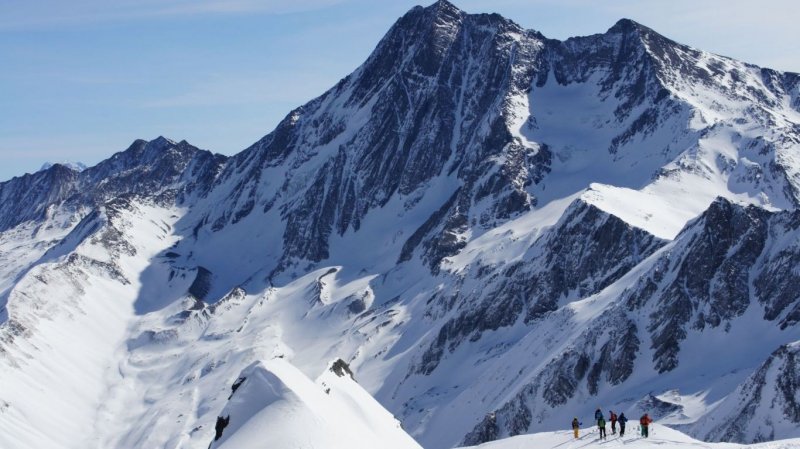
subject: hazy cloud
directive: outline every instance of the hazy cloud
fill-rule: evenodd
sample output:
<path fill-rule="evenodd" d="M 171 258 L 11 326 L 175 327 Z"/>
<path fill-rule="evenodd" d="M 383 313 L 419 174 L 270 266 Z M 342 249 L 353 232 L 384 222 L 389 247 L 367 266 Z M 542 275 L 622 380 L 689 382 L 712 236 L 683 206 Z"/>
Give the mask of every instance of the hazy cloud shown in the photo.
<path fill-rule="evenodd" d="M 0 30 L 20 30 L 128 20 L 180 17 L 213 14 L 240 14 L 244 13 L 285 14 L 312 11 L 336 5 L 347 0 L 158 0 L 117 0 L 113 1 L 93 0 L 80 0 L 68 1 L 56 0 L 34 1 L 6 0 L 0 4 Z"/>
<path fill-rule="evenodd" d="M 319 95 L 332 86 L 328 77 L 300 71 L 296 72 L 278 70 L 263 74 L 244 75 L 239 73 L 229 74 L 216 74 L 187 86 L 184 91 L 171 96 L 145 100 L 140 106 L 150 108 L 173 108 L 255 104 L 262 104 L 294 102 L 298 105 Z"/>

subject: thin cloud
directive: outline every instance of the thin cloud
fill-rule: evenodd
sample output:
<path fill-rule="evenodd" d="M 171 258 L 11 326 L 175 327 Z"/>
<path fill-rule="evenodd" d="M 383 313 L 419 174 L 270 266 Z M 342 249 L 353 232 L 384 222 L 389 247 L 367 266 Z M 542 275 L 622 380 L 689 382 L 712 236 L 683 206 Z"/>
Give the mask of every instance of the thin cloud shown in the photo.
<path fill-rule="evenodd" d="M 257 13 L 279 15 L 313 11 L 331 7 L 349 0 L 269 0 L 265 1 L 253 0 L 169 0 L 117 1 L 113 2 L 94 0 L 67 2 L 56 0 L 38 2 L 11 1 L 0 4 L 0 31 L 13 31 L 48 28 L 54 26 L 72 26 L 99 23 L 145 19 L 190 17 L 207 15 Z"/>
<path fill-rule="evenodd" d="M 273 72 L 266 75 L 243 75 L 239 74 L 221 75 L 216 75 L 195 83 L 183 92 L 168 97 L 154 98 L 144 101 L 141 106 L 147 108 L 172 108 L 201 107 L 298 102 L 305 102 L 322 93 L 330 87 L 332 83 L 327 77 L 288 71 L 286 72 Z M 300 97 L 305 99 L 297 102 Z"/>

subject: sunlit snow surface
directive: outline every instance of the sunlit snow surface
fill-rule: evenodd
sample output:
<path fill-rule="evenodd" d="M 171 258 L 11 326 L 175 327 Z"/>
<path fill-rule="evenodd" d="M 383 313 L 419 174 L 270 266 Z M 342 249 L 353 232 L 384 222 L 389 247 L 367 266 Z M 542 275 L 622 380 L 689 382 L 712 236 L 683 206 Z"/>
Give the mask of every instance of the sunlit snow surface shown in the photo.
<path fill-rule="evenodd" d="M 610 424 L 606 426 L 607 438 L 603 440 L 599 440 L 599 433 L 596 427 L 589 427 L 581 429 L 579 433 L 579 439 L 575 440 L 571 430 L 556 432 L 548 432 L 529 435 L 523 435 L 471 447 L 471 449 L 578 449 L 591 447 L 608 448 L 647 449 L 669 448 L 680 449 L 741 449 L 745 448 L 754 449 L 792 449 L 800 447 L 800 439 L 785 440 L 751 445 L 744 445 L 725 443 L 707 443 L 693 439 L 682 433 L 660 425 L 654 424 L 650 426 L 648 438 L 644 438 L 640 435 L 638 419 L 631 419 L 628 424 L 625 436 L 621 437 L 611 434 Z"/>
<path fill-rule="evenodd" d="M 401 429 L 400 423 L 367 393 L 347 374 L 340 376 L 328 369 L 314 383 L 284 359 L 278 358 L 261 363 L 255 363 L 242 372 L 242 385 L 238 387 L 221 415 L 229 420 L 219 439 L 212 444 L 212 449 L 266 448 L 355 449 L 371 449 L 377 447 L 392 449 L 422 449 L 419 445 Z"/>

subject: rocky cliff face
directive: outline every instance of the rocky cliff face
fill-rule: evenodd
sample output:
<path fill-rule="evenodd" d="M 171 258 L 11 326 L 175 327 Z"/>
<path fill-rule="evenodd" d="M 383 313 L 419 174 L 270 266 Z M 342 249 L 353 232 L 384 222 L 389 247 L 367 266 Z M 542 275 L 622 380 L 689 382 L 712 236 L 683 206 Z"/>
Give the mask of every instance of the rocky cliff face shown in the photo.
<path fill-rule="evenodd" d="M 642 230 L 632 227 L 618 218 L 581 201 L 576 201 L 565 212 L 561 219 L 529 248 L 521 260 L 498 266 L 478 266 L 454 286 L 446 297 L 434 298 L 430 314 L 446 316 L 452 307 L 456 314 L 446 321 L 420 360 L 417 369 L 418 373 L 429 374 L 439 365 L 442 358 L 456 350 L 464 341 L 479 341 L 482 333 L 510 326 L 519 321 L 529 324 L 544 317 L 572 299 L 590 296 L 604 289 L 654 252 L 665 243 Z"/>
<path fill-rule="evenodd" d="M 798 398 L 798 388 L 800 377 L 798 353 L 799 349 L 797 342 L 781 346 L 732 394 L 717 409 L 694 425 L 692 431 L 709 441 L 738 441 L 757 442 L 770 441 L 785 435 L 789 429 L 796 428 L 800 422 L 800 398 Z"/>
<path fill-rule="evenodd" d="M 452 196 L 440 204 L 430 222 L 407 246 L 405 255 L 422 246 L 431 267 L 461 247 L 454 235 L 464 228 L 475 203 L 485 199 L 490 208 L 480 218 L 484 223 L 528 210 L 537 202 L 525 189 L 547 174 L 551 156 L 545 146 L 525 143 L 508 129 L 512 116 L 513 96 L 527 92 L 538 65 L 537 56 L 543 47 L 542 37 L 495 15 L 467 15 L 445 1 L 427 8 L 414 8 L 391 28 L 364 65 L 323 95 L 289 114 L 276 130 L 234 158 L 221 179 L 238 179 L 226 193 L 229 204 L 209 218 L 215 229 L 235 223 L 254 211 L 280 207 L 286 226 L 283 236 L 284 258 L 318 261 L 327 258 L 330 235 L 359 230 L 368 211 L 385 206 L 394 197 L 402 198 L 410 209 L 437 178 L 451 177 L 448 188 Z M 309 179 L 309 183 L 299 184 L 297 178 Z"/>

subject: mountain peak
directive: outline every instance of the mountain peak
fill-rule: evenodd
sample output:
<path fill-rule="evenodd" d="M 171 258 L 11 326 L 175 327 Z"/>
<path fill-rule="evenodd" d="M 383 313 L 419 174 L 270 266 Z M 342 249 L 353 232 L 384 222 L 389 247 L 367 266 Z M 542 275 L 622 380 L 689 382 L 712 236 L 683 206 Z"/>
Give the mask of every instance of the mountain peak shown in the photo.
<path fill-rule="evenodd" d="M 159 136 L 148 143 L 152 147 L 160 149 L 164 149 L 168 147 L 177 145 L 177 142 L 174 141 L 163 136 Z"/>
<path fill-rule="evenodd" d="M 137 155 L 136 158 L 142 158 L 146 153 L 150 157 L 154 157 L 159 154 L 170 148 L 179 145 L 173 140 L 163 136 L 159 136 L 152 140 L 136 139 L 125 150 L 117 154 L 126 155 L 124 154 Z M 118 156 L 116 155 L 111 158 Z"/>
<path fill-rule="evenodd" d="M 615 23 L 608 31 L 608 33 L 628 33 L 638 31 L 644 28 L 642 25 L 635 21 L 627 18 L 622 18 Z"/>
<path fill-rule="evenodd" d="M 461 21 L 462 17 L 465 13 L 457 7 L 446 0 L 440 0 L 424 9 L 424 15 L 428 17 L 431 23 L 436 27 L 442 29 L 446 29 L 453 26 L 457 26 Z"/>
<path fill-rule="evenodd" d="M 88 166 L 80 162 L 68 161 L 58 161 L 56 162 L 47 162 L 42 165 L 39 171 L 44 171 L 49 169 L 52 167 L 57 165 L 65 167 L 73 171 L 80 172 L 86 169 Z"/>
<path fill-rule="evenodd" d="M 641 42 L 647 42 L 649 46 L 658 48 L 669 47 L 684 46 L 666 37 L 649 27 L 628 18 L 622 18 L 615 23 L 612 27 L 608 29 L 605 35 L 614 35 L 629 36 Z"/>
<path fill-rule="evenodd" d="M 428 8 L 433 8 L 438 12 L 463 12 L 452 3 L 446 0 L 438 0 Z"/>

